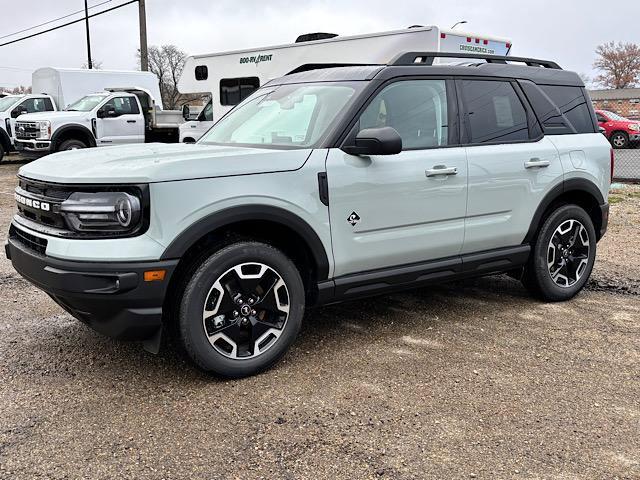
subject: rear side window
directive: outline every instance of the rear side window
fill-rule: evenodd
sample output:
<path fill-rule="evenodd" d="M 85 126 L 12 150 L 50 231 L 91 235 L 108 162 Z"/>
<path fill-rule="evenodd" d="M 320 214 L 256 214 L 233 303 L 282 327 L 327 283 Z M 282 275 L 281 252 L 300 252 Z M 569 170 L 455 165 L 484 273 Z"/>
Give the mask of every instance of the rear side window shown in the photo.
<path fill-rule="evenodd" d="M 247 77 L 241 78 L 222 79 L 220 82 L 220 104 L 226 106 L 232 106 L 238 104 L 252 93 L 259 88 L 260 82 L 258 77 Z"/>
<path fill-rule="evenodd" d="M 505 81 L 471 80 L 461 80 L 461 84 L 463 100 L 468 114 L 470 143 L 487 143 L 525 141 L 529 140 L 529 134 L 526 110 L 515 91 L 511 83 Z"/>
<path fill-rule="evenodd" d="M 196 80 L 201 81 L 206 80 L 208 77 L 208 67 L 205 65 L 200 65 L 195 67 L 195 76 Z"/>
<path fill-rule="evenodd" d="M 544 92 L 555 104 L 562 113 L 571 124 L 577 133 L 594 133 L 594 127 L 587 101 L 581 87 L 567 86 L 545 85 L 539 85 Z"/>

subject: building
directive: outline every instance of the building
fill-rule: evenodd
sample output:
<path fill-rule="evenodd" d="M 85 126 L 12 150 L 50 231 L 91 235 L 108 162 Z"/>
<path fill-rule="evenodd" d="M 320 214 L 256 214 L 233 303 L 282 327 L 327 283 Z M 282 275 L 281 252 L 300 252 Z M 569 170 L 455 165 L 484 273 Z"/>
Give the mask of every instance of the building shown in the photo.
<path fill-rule="evenodd" d="M 595 109 L 607 110 L 618 114 L 626 118 L 640 120 L 640 88 L 627 88 L 625 89 L 590 90 L 589 93 Z"/>

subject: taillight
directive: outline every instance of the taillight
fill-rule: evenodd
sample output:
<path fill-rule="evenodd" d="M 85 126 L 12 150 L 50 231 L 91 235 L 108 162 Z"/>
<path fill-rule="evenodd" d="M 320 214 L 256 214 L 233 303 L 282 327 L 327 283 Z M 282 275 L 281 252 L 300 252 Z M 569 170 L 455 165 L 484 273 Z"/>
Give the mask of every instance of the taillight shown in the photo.
<path fill-rule="evenodd" d="M 610 181 L 613 182 L 614 174 L 615 157 L 613 148 L 611 148 L 610 151 Z"/>

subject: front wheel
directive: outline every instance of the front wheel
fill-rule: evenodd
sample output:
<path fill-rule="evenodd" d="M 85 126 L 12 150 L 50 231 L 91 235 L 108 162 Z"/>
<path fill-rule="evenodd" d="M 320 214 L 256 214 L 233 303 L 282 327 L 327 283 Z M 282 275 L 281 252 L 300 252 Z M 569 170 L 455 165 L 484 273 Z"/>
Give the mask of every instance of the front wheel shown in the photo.
<path fill-rule="evenodd" d="M 181 342 L 186 352 L 193 362 L 205 371 L 226 377 L 237 378 L 252 375 L 268 368 L 283 356 L 298 334 L 304 313 L 305 303 L 304 287 L 299 273 L 293 262 L 280 251 L 268 245 L 255 242 L 238 242 L 215 252 L 205 259 L 188 280 L 179 305 L 178 319 Z"/>
<path fill-rule="evenodd" d="M 86 144 L 80 140 L 74 139 L 70 139 L 61 143 L 58 149 L 58 151 L 63 151 L 81 149 L 87 148 Z"/>
<path fill-rule="evenodd" d="M 623 132 L 616 132 L 611 135 L 610 141 L 614 148 L 619 149 L 623 149 L 629 147 L 629 138 L 627 134 Z"/>
<path fill-rule="evenodd" d="M 596 254 L 596 236 L 593 222 L 587 213 L 580 207 L 576 205 L 566 205 L 558 208 L 549 215 L 537 234 L 529 262 L 525 269 L 523 280 L 524 285 L 533 293 L 547 301 L 560 301 L 567 300 L 575 296 L 585 285 L 592 271 Z"/>

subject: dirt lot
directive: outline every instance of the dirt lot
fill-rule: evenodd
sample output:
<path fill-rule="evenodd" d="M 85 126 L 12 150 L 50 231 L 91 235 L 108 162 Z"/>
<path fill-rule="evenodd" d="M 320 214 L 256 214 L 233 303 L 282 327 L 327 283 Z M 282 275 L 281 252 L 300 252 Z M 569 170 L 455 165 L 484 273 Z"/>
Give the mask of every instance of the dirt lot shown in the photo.
<path fill-rule="evenodd" d="M 117 343 L 99 336 L 61 311 L 48 297 L 20 278 L 2 256 L 0 269 L 0 478 L 95 479 L 128 478 L 158 479 L 297 478 L 531 478 L 586 479 L 640 478 L 640 187 L 631 187 L 613 195 L 610 231 L 599 245 L 599 257 L 590 287 L 571 303 L 543 304 L 529 298 L 518 282 L 499 276 L 310 311 L 300 339 L 282 363 L 266 374 L 240 381 L 219 381 L 194 370 L 169 349 L 154 357 L 133 344 Z M 0 165 L 0 231 L 6 232 L 13 210 L 12 191 L 18 164 Z"/>

